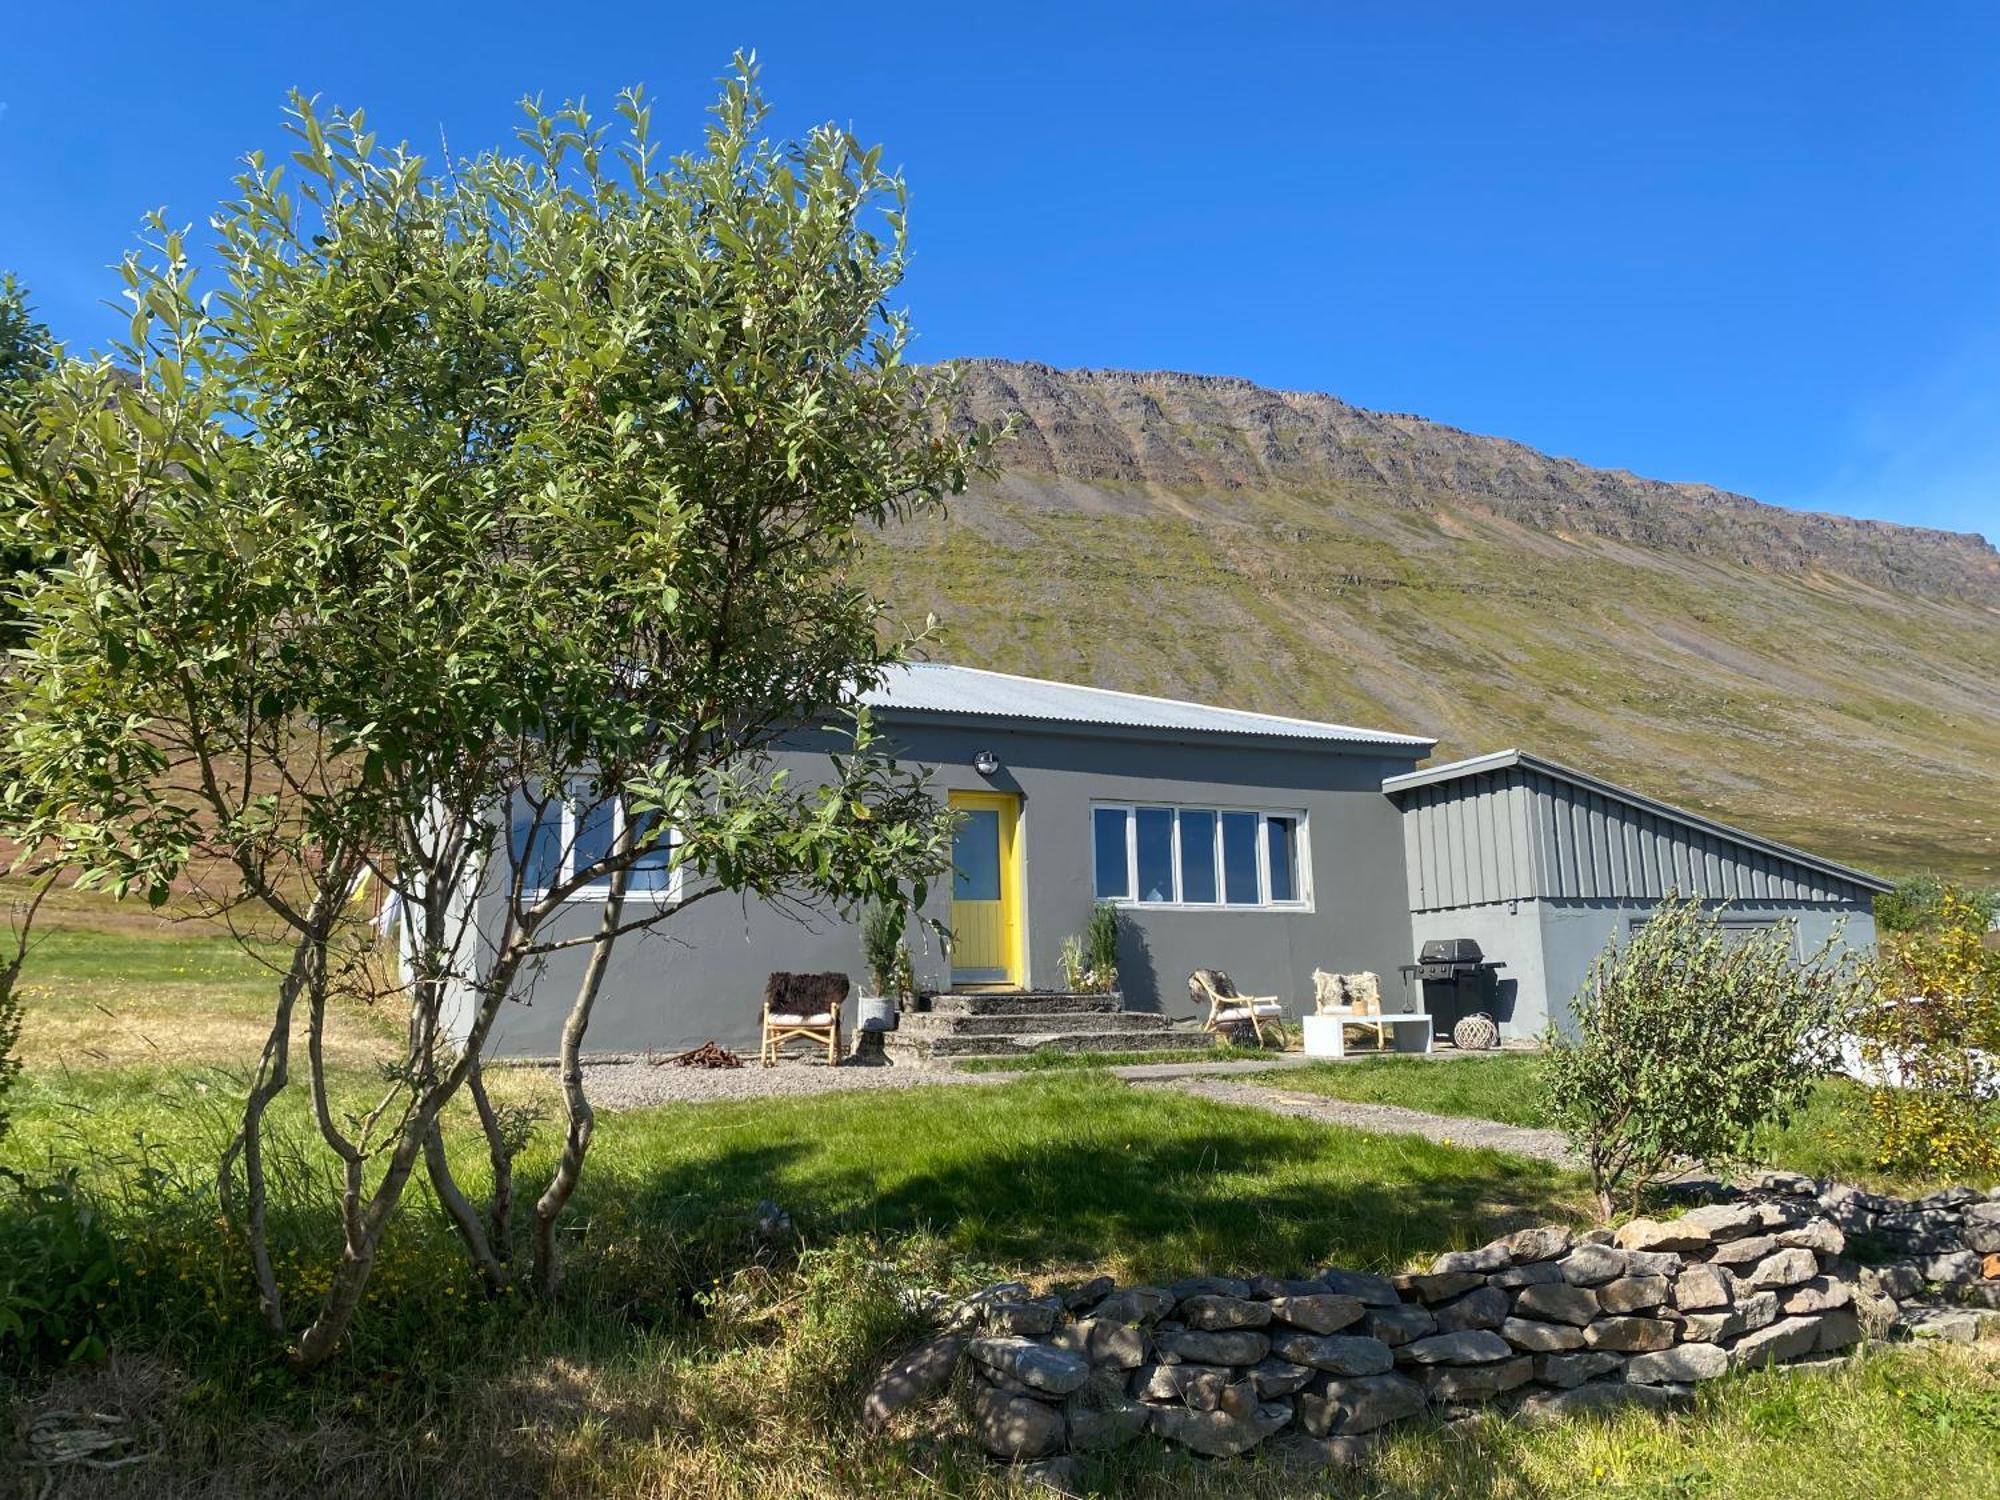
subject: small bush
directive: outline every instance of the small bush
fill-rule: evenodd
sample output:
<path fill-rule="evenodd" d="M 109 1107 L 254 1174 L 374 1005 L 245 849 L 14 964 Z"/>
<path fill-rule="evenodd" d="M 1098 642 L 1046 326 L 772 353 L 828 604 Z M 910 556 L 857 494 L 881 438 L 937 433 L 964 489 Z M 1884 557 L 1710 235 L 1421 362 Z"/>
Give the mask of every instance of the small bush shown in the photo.
<path fill-rule="evenodd" d="M 1781 1127 L 1806 1104 L 1818 1079 L 1831 1070 L 1863 985 L 1850 964 L 1835 959 L 1832 942 L 1801 962 L 1789 922 L 1751 933 L 1728 929 L 1698 901 L 1675 896 L 1660 903 L 1653 917 L 1621 946 L 1615 937 L 1599 957 L 1573 1007 L 1575 1033 L 1550 1032 L 1540 1068 L 1551 1118 L 1572 1140 L 1590 1168 L 1601 1211 L 1608 1219 L 1620 1194 L 1636 1208 L 1641 1194 L 1669 1163 L 1682 1158 L 1715 1167 L 1738 1157 L 1758 1127 Z"/>
<path fill-rule="evenodd" d="M 1980 891 L 1960 886 L 1933 874 L 1921 874 L 1905 878 L 1891 891 L 1874 898 L 1874 914 L 1880 931 L 1891 934 L 1918 933 L 1970 922 L 1980 931 L 1987 929 L 2000 905 L 2000 891 Z"/>
<path fill-rule="evenodd" d="M 42 1184 L 15 1179 L 0 1182 L 0 1369 L 17 1369 L 100 1358 L 105 1351 L 105 1315 L 119 1295 L 119 1256 L 98 1208 L 70 1170 Z"/>
<path fill-rule="evenodd" d="M 861 925 L 861 939 L 864 960 L 873 994 L 880 997 L 899 997 L 906 992 L 902 984 L 902 976 L 909 967 L 907 951 L 904 945 L 906 914 L 902 905 L 888 902 L 875 902 L 865 910 Z"/>
<path fill-rule="evenodd" d="M 1958 890 L 1946 886 L 1924 925 L 1883 934 L 1874 967 L 1880 1002 L 1865 1012 L 1859 1026 L 1864 1054 L 1880 1080 L 1870 1100 L 1879 1166 L 1938 1179 L 1987 1178 L 2000 1172 L 2000 955 L 1982 944 L 1989 918 L 1983 905 Z"/>
<path fill-rule="evenodd" d="M 1118 959 L 1119 913 L 1112 903 L 1098 903 L 1093 906 L 1084 934 L 1066 937 L 1059 953 L 1059 969 L 1066 989 L 1076 993 L 1111 993 L 1119 988 Z"/>
<path fill-rule="evenodd" d="M 1089 970 L 1102 977 L 1104 989 L 1116 989 L 1119 983 L 1118 960 L 1120 917 L 1117 907 L 1107 901 L 1093 905 L 1085 936 L 1085 957 Z"/>

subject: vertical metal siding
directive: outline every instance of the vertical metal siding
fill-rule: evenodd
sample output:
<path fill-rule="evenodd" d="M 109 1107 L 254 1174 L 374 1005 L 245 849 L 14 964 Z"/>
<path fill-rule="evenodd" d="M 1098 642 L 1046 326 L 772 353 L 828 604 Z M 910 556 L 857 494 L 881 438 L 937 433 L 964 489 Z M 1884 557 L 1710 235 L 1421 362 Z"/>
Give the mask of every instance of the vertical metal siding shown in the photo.
<path fill-rule="evenodd" d="M 1867 891 L 1764 851 L 1528 768 L 1511 768 L 1411 790 L 1401 801 L 1412 910 L 1438 910 L 1539 897 L 1568 900 L 1654 900 L 1674 890 L 1712 900 L 1865 904 Z"/>

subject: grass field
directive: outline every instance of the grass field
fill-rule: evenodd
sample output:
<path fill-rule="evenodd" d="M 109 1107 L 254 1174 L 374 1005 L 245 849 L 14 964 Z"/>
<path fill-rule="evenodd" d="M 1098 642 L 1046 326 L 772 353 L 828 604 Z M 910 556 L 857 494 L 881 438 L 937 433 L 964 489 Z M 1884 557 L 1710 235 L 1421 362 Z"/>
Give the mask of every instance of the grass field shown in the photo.
<path fill-rule="evenodd" d="M 1264 1075 L 1288 1091 L 1314 1093 L 1350 1101 L 1389 1104 L 1444 1115 L 1485 1119 L 1523 1126 L 1548 1126 L 1533 1054 L 1438 1059 L 1362 1058 Z M 1927 1179 L 1902 1176 L 1878 1169 L 1870 1153 L 1864 1089 L 1837 1078 L 1819 1085 L 1805 1111 L 1784 1128 L 1767 1131 L 1753 1143 L 1754 1163 L 1863 1183 L 1884 1191 L 1912 1194 L 1940 1185 Z"/>
<path fill-rule="evenodd" d="M 59 1493 L 133 1496 L 404 1495 L 997 1497 L 1013 1491 L 958 1438 L 935 1438 L 931 1413 L 876 1442 L 854 1435 L 858 1398 L 884 1356 L 918 1327 L 901 1297 L 912 1285 L 958 1291 L 1003 1274 L 1162 1276 L 1197 1270 L 1399 1265 L 1524 1222 L 1581 1214 L 1579 1179 L 1542 1164 L 1399 1137 L 1370 1138 L 1182 1096 L 1137 1091 L 1088 1068 L 1005 1084 L 652 1109 L 606 1115 L 566 1241 L 571 1278 L 558 1305 L 478 1294 L 427 1191 L 415 1187 L 343 1361 L 308 1381 L 278 1370 L 254 1327 L 235 1245 L 214 1214 L 212 1156 L 257 1041 L 257 966 L 177 929 L 89 933 L 87 911 L 62 916 L 29 1000 L 30 1063 L 1 1160 L 38 1175 L 71 1166 L 113 1248 L 97 1320 L 111 1358 L 0 1375 L 15 1422 L 47 1409 L 131 1412 L 146 1462 L 70 1479 Z M 1207 1465 L 1143 1446 L 1095 1464 L 1092 1492 L 1132 1496 L 1463 1495 L 1525 1500 L 1570 1496 L 1928 1497 L 1947 1473 L 1957 1493 L 2000 1493 L 2000 1370 L 1992 1357 L 1913 1350 L 1828 1374 L 1723 1381 L 1690 1414 L 1522 1431 L 1503 1423 L 1405 1430 L 1362 1472 L 1301 1476 L 1277 1459 Z M 295 1100 L 279 1117 L 280 1270 L 290 1297 L 309 1296 L 337 1244 Z M 378 1089 L 386 1017 L 346 1017 L 335 1107 L 352 1109 Z M 545 1078 L 509 1074 L 509 1101 L 545 1111 L 522 1163 L 523 1185 L 538 1184 L 553 1140 Z M 785 1207 L 794 1229 L 774 1242 L 752 1231 L 760 1199 Z M 1452 1063 L 1430 1087 L 1481 1088 L 1480 1063 Z M 479 1154 L 458 1120 L 452 1151 L 475 1187 Z"/>

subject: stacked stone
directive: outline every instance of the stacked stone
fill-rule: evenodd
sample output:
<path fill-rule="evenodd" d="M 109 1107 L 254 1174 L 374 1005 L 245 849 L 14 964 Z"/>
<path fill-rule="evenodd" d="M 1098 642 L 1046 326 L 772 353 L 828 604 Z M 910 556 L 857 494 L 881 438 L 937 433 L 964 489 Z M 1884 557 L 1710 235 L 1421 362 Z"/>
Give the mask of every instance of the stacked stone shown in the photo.
<path fill-rule="evenodd" d="M 967 1368 L 976 1437 L 992 1456 L 1019 1462 L 1119 1445 L 1147 1433 L 1210 1457 L 1241 1454 L 1275 1437 L 1331 1460 L 1351 1460 L 1387 1425 L 1430 1409 L 1446 1415 L 1497 1405 L 1533 1420 L 1633 1403 L 1663 1407 L 1728 1371 L 1840 1354 L 1898 1311 L 1847 1255 L 1847 1237 L 1807 1183 L 1768 1179 L 1754 1190 L 1665 1221 L 1644 1219 L 1578 1236 L 1561 1226 L 1521 1230 L 1477 1249 L 1441 1255 L 1425 1271 L 1388 1277 L 1334 1268 L 1307 1279 L 1194 1277 L 1170 1285 L 1117 1287 L 1107 1279 L 1038 1296 L 1018 1281 L 990 1287 L 957 1305 L 947 1332 L 893 1366 L 868 1400 L 875 1423 Z M 1993 1223 L 1982 1210 L 1960 1226 Z"/>
<path fill-rule="evenodd" d="M 1870 1263 L 1858 1269 L 1862 1293 L 1890 1306 L 1897 1328 L 1908 1334 L 1968 1341 L 2000 1326 L 2000 1213 L 2000 1187 L 1985 1193 L 1964 1186 L 1946 1189 L 1912 1200 L 1868 1193 L 1846 1184 L 1819 1184 L 1807 1179 L 1768 1174 L 1761 1185 L 1767 1190 L 1812 1197 L 1817 1208 L 1845 1232 Z"/>

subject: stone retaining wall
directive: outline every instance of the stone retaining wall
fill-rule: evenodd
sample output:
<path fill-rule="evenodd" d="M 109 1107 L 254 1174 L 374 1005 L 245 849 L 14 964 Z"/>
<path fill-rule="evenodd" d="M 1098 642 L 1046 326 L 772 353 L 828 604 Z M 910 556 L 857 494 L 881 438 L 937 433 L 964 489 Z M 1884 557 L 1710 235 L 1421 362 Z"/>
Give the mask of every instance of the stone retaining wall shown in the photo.
<path fill-rule="evenodd" d="M 1310 1278 L 1200 1276 L 1163 1286 L 1116 1286 L 1108 1280 L 1034 1296 L 1023 1283 L 995 1284 L 948 1308 L 943 1332 L 887 1369 L 866 1403 L 871 1427 L 967 1370 L 973 1435 L 992 1457 L 1019 1463 L 1114 1446 L 1148 1434 L 1208 1456 L 1240 1455 L 1276 1436 L 1329 1461 L 1352 1461 L 1388 1424 L 1426 1412 L 1497 1406 L 1532 1420 L 1632 1404 L 1661 1408 L 1727 1371 L 1838 1356 L 1868 1336 L 1916 1331 L 1970 1339 L 2000 1326 L 2000 1248 L 2000 1199 L 1962 1190 L 1909 1205 L 1785 1174 L 1772 1174 L 1669 1221 L 1645 1219 L 1580 1235 L 1560 1226 L 1521 1230 L 1478 1249 L 1441 1255 L 1423 1272 L 1387 1276 L 1330 1268 Z M 1847 1227 L 1899 1255 L 1889 1266 L 1867 1268 L 1852 1258 Z"/>

